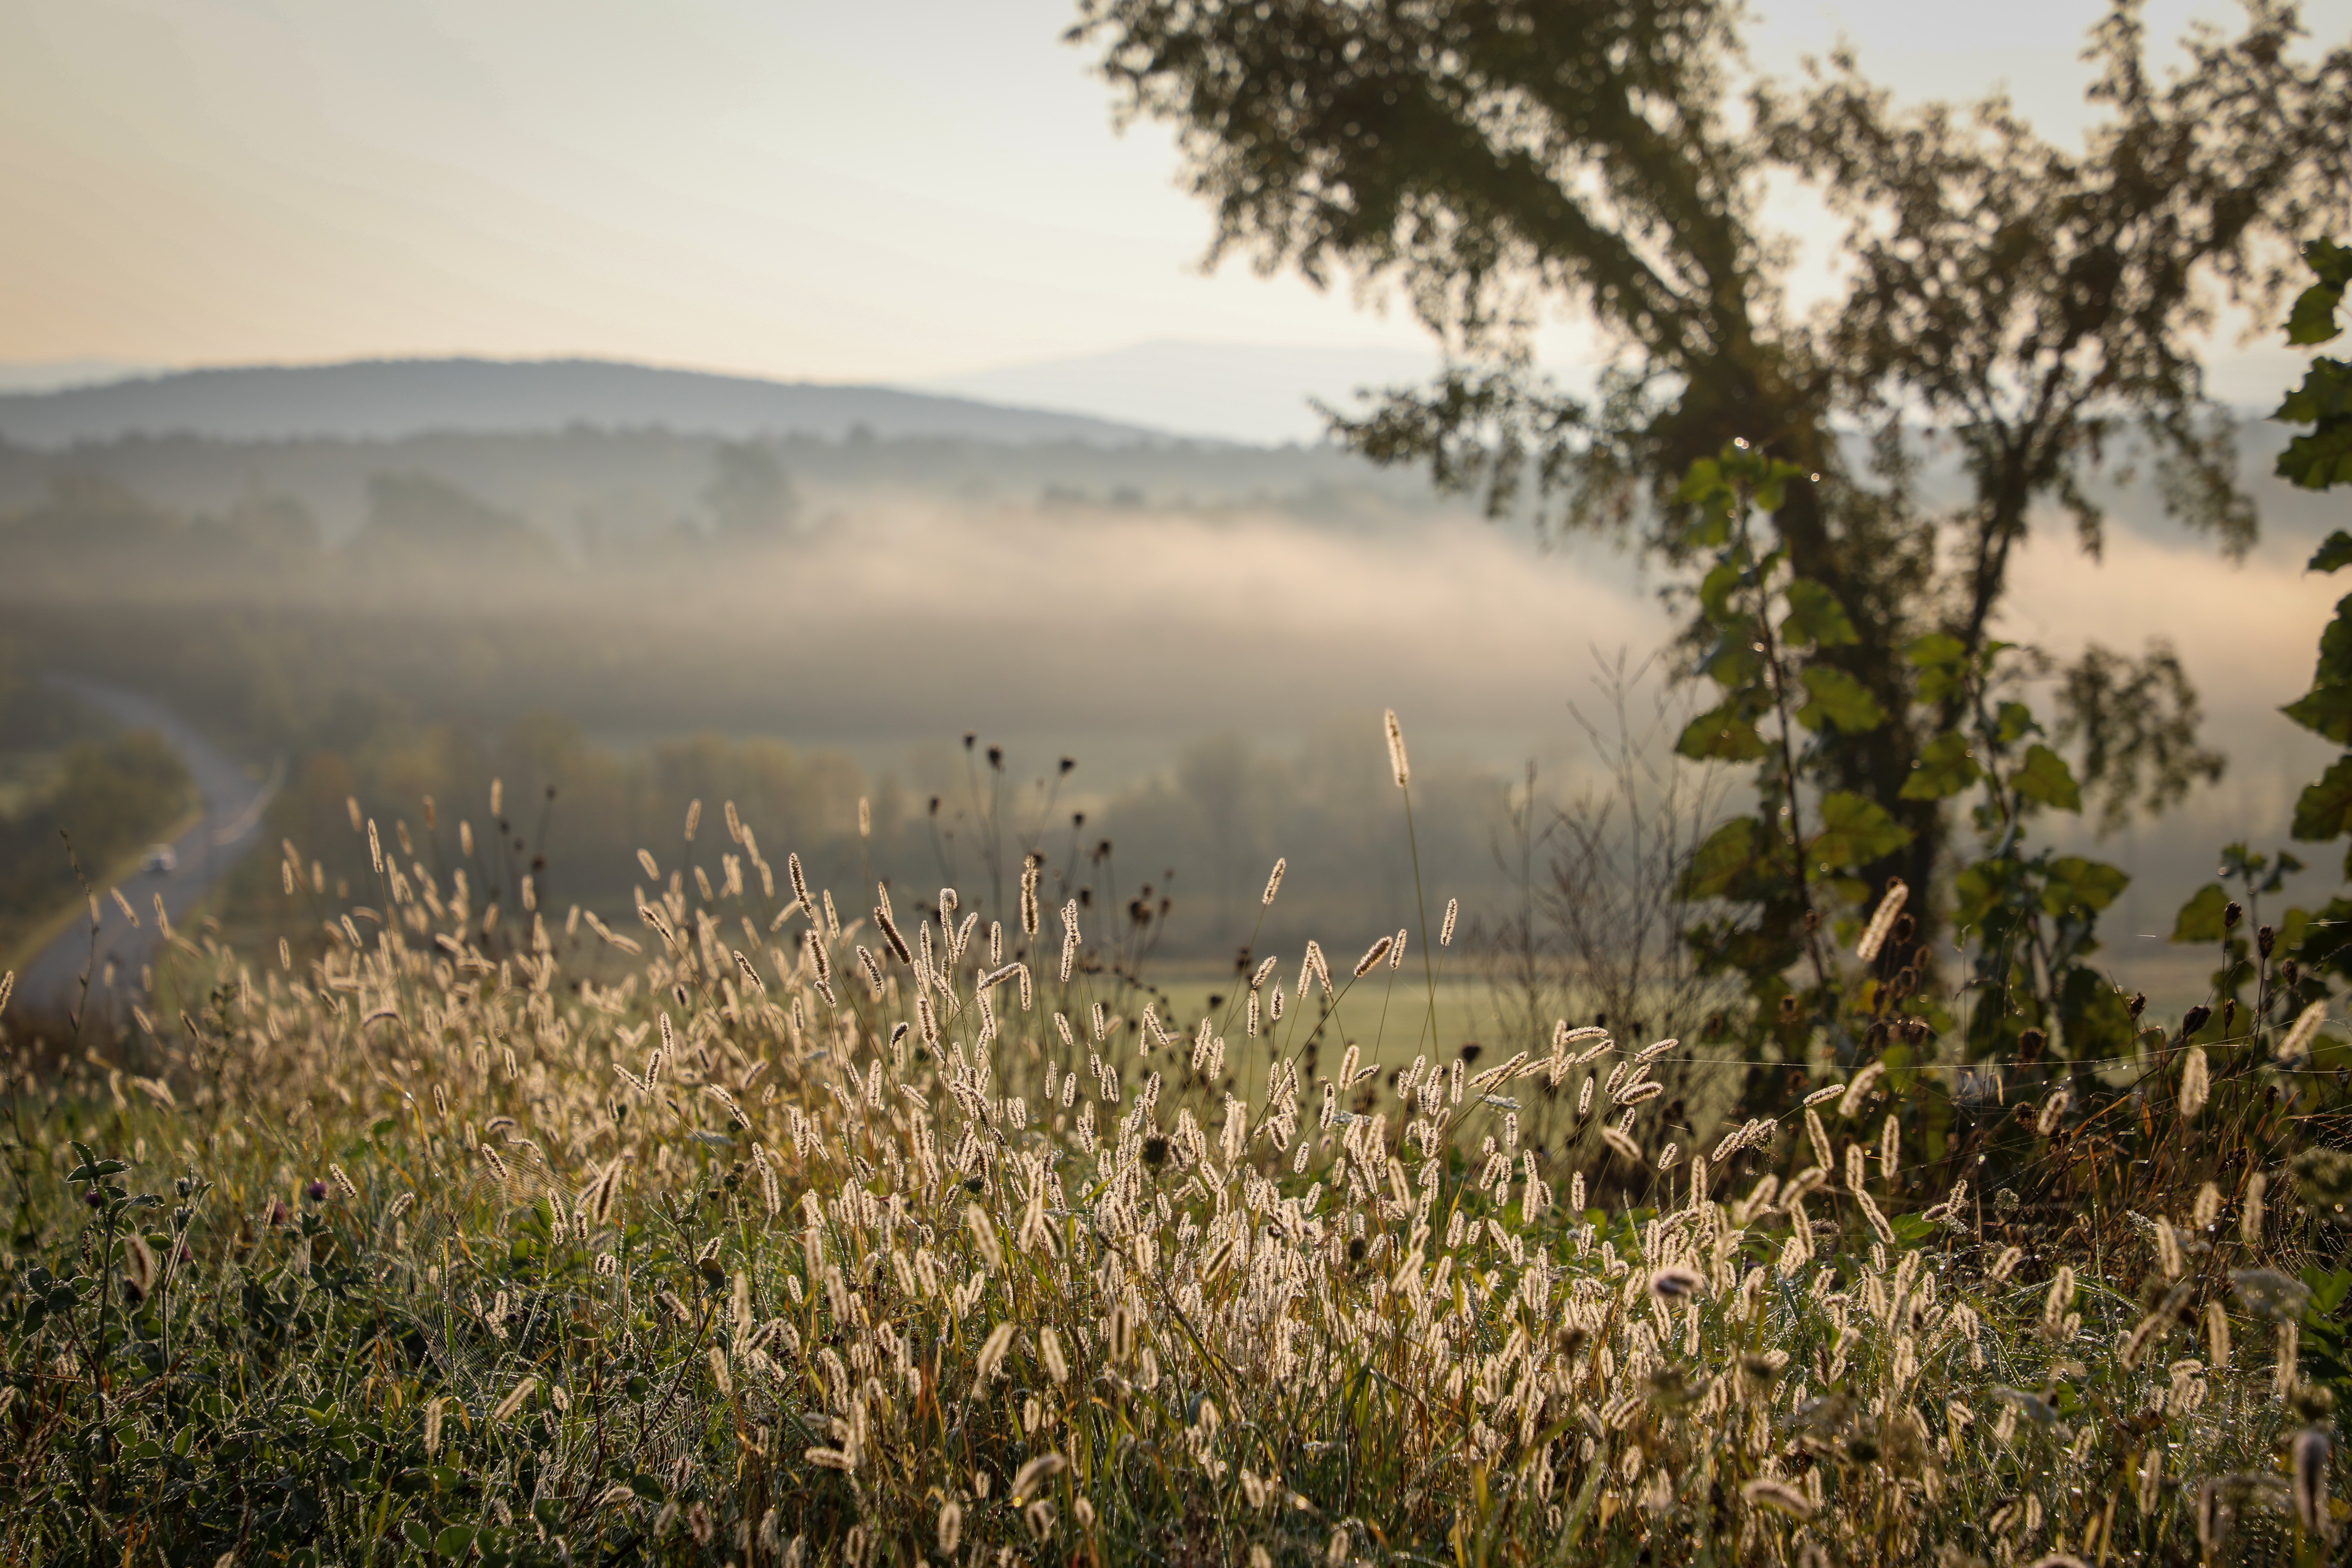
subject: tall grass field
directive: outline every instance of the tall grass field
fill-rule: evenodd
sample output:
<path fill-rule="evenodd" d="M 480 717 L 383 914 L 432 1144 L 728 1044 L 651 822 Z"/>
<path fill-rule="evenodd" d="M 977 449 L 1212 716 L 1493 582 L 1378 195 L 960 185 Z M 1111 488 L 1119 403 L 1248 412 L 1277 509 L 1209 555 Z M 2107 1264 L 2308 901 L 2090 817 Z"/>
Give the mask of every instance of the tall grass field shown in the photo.
<path fill-rule="evenodd" d="M 2347 1363 L 2343 1067 L 2318 1014 L 2204 1047 L 2153 1017 L 2127 1059 L 1970 1064 L 1916 1030 L 1898 1057 L 1747 1063 L 1563 1018 L 1465 1052 L 1437 1007 L 1464 977 L 1458 912 L 1430 896 L 1368 951 L 1255 954 L 1209 1005 L 1108 961 L 1108 914 L 1050 901 L 1034 858 L 1000 910 L 957 891 L 818 885 L 729 805 L 645 851 L 637 919 L 490 901 L 352 806 L 373 877 L 331 900 L 303 846 L 284 847 L 285 940 L 253 952 L 184 929 L 129 1023 L 7 1035 L 4 1106 L 10 1262 L 0 1279 L 0 1561 L 14 1564 L 1434 1564 L 2308 1563 L 2343 1560 L 2352 1482 L 2333 1436 Z M 1802 1080 L 1765 1117 L 1740 1096 L 1754 1071 Z"/>

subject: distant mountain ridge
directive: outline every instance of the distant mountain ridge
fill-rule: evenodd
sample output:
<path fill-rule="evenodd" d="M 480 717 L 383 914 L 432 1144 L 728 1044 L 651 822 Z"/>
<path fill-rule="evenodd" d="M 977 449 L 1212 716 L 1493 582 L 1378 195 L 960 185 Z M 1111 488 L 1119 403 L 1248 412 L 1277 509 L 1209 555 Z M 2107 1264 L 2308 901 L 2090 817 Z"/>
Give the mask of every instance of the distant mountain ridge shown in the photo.
<path fill-rule="evenodd" d="M 1061 442 L 1118 447 L 1170 442 L 1163 433 L 1108 420 L 878 386 L 795 383 L 594 360 L 505 361 L 454 358 L 353 362 L 313 366 L 262 366 L 185 371 L 40 393 L 0 394 L 0 439 L 17 446 L 53 448 L 141 435 L 185 435 L 235 441 L 320 437 L 390 441 L 425 434 L 545 431 L 581 426 L 615 429 L 656 428 L 736 439 L 786 435 L 844 440 L 861 429 L 878 439 L 934 437 L 1019 445 Z"/>

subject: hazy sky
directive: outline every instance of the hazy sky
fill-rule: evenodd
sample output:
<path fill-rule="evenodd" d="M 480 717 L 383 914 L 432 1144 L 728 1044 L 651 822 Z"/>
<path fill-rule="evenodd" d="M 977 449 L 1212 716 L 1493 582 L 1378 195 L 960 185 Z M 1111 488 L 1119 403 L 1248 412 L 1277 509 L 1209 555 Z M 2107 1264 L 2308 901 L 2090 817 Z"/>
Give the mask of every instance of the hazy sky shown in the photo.
<path fill-rule="evenodd" d="M 10 0 L 0 25 L 0 364 L 95 360 L 163 365 L 463 353 L 523 357 L 581 353 L 827 380 L 925 382 L 1165 338 L 1356 350 L 1420 346 L 1411 323 L 1235 264 L 1201 275 L 1206 212 L 1178 188 L 1168 134 L 1150 126 L 1114 135 L 1107 89 L 1058 36 L 1074 16 L 1070 0 Z M 2080 123 L 2078 39 L 2100 9 L 2092 0 L 1980 0 L 1961 11 L 1897 0 L 1780 0 L 1759 6 L 1759 55 L 1776 67 L 1848 35 L 1877 74 L 1910 93 L 1972 94 L 2002 80 L 2053 132 Z M 2148 7 L 2158 37 L 2215 7 L 2158 0 Z M 2352 0 L 2307 7 L 2321 39 L 2346 34 Z"/>

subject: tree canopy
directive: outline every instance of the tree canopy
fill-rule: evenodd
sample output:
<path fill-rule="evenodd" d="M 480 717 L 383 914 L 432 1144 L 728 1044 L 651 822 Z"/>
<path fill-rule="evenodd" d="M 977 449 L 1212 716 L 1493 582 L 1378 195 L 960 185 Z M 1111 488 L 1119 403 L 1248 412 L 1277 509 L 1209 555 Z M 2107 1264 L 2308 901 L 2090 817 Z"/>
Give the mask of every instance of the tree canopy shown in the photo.
<path fill-rule="evenodd" d="M 1547 529 L 1610 531 L 1696 574 L 1725 564 L 1692 524 L 1704 493 L 1684 488 L 1695 464 L 1743 446 L 1789 470 L 1760 520 L 1791 581 L 1837 611 L 1844 630 L 1790 649 L 1792 677 L 1852 691 L 1844 722 L 1816 726 L 1796 769 L 1758 765 L 1820 795 L 1848 791 L 1892 815 L 1850 881 L 1933 887 L 1950 837 L 1948 794 L 1913 783 L 1940 748 L 1963 747 L 1984 685 L 1937 673 L 1990 667 L 2014 553 L 2037 514 L 2061 508 L 2095 556 L 2104 538 L 2094 478 L 2119 458 L 2154 476 L 2168 510 L 2235 556 L 2255 539 L 2255 512 L 2236 481 L 2229 414 L 2208 396 L 2197 345 L 2225 304 L 2267 310 L 2286 283 L 2297 237 L 2342 219 L 2352 187 L 2352 52 L 2307 47 L 2294 6 L 2251 0 L 2235 30 L 2192 29 L 2177 71 L 2154 72 L 2138 4 L 2118 0 L 2087 38 L 2099 119 L 2074 149 L 2041 136 L 2009 101 L 1900 103 L 1843 52 L 1785 82 L 1759 75 L 1743 52 L 1741 6 L 1706 0 L 1083 0 L 1073 37 L 1097 51 L 1127 113 L 1173 123 L 1196 191 L 1215 211 L 1213 253 L 1401 295 L 1445 349 L 1446 367 L 1431 384 L 1390 389 L 1332 422 L 1343 440 L 1380 462 L 1418 462 L 1500 514 L 1529 508 Z M 2093 647 L 2062 683 L 2057 738 L 2074 746 L 2084 790 L 2108 812 L 2167 805 L 2221 762 L 2195 743 L 2195 698 L 2164 643 L 2136 657 Z M 1790 301 L 1793 244 L 1763 216 L 1774 178 L 1812 184 L 1844 223 L 1844 295 L 1808 312 Z M 1590 317 L 1615 349 L 1596 397 L 1572 396 L 1537 370 L 1532 331 L 1563 310 Z M 1922 493 L 1920 464 L 1932 447 L 1958 458 L 1966 497 L 1940 506 Z M 1695 671 L 1721 643 L 1698 584 L 1685 582 Z"/>

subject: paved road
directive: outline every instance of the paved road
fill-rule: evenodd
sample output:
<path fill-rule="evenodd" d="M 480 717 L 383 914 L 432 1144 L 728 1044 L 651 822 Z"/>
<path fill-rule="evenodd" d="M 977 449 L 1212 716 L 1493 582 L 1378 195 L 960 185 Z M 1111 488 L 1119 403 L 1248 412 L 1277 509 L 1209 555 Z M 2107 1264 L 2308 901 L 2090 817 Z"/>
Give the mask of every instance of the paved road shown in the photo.
<path fill-rule="evenodd" d="M 260 842 L 262 814 L 277 787 L 278 773 L 259 784 L 181 720 L 147 696 L 90 678 L 51 672 L 47 683 L 93 705 L 127 728 L 154 730 L 179 753 L 204 801 L 203 819 L 173 842 L 177 863 L 170 872 L 133 874 L 120 889 L 140 918 L 133 929 L 104 885 L 97 884 L 101 919 L 94 956 L 88 919 L 79 919 L 35 957 L 17 979 L 16 995 L 26 1008 L 62 1014 L 77 1006 L 85 973 L 100 1013 L 122 1014 L 138 990 L 142 967 L 151 961 L 161 940 L 153 910 L 158 895 L 175 924 L 246 854 Z M 115 968 L 112 992 L 103 990 L 109 959 Z M 103 877 L 110 868 L 85 865 L 85 874 Z"/>

